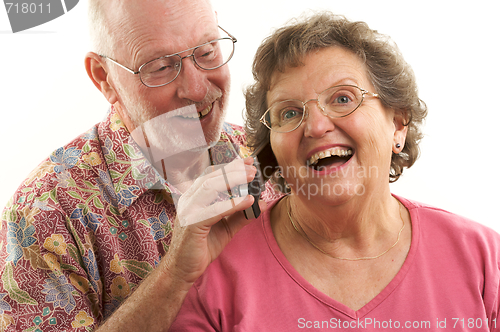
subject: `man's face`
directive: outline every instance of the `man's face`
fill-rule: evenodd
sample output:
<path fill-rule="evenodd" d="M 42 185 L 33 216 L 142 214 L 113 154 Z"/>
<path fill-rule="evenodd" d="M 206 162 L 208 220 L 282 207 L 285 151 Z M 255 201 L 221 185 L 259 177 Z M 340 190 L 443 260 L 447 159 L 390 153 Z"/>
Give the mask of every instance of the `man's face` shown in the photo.
<path fill-rule="evenodd" d="M 196 66 L 191 57 L 182 60 L 182 69 L 178 77 L 172 82 L 165 86 L 153 88 L 144 86 L 137 75 L 133 75 L 119 67 L 109 64 L 109 79 L 117 94 L 118 101 L 116 106 L 130 132 L 146 122 L 163 114 L 193 105 L 202 117 L 194 119 L 190 116 L 177 115 L 169 118 L 168 128 L 182 128 L 170 144 L 186 141 L 197 135 L 188 135 L 200 130 L 200 123 L 207 143 L 211 144 L 218 141 L 223 122 L 225 101 L 229 92 L 230 80 L 228 66 L 225 65 L 215 70 L 203 70 Z M 111 32 L 114 37 L 114 59 L 133 70 L 137 70 L 141 65 L 153 59 L 166 55 L 174 54 L 221 37 L 217 24 L 215 14 L 208 3 L 204 0 L 185 1 L 181 0 L 169 0 L 167 5 L 161 1 L 137 0 L 113 2 L 111 18 Z M 179 54 L 183 56 L 190 55 L 192 51 Z"/>

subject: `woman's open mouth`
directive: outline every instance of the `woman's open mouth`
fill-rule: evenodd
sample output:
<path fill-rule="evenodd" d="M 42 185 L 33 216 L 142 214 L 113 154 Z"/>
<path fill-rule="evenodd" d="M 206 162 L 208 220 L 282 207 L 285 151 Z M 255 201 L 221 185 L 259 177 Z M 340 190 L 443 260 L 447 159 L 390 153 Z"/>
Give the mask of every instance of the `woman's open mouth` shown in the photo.
<path fill-rule="evenodd" d="M 317 171 L 320 171 L 326 168 L 335 167 L 339 167 L 348 162 L 353 155 L 354 154 L 352 148 L 344 147 L 333 147 L 333 148 L 321 151 L 314 154 L 307 160 L 307 166 L 312 168 Z"/>

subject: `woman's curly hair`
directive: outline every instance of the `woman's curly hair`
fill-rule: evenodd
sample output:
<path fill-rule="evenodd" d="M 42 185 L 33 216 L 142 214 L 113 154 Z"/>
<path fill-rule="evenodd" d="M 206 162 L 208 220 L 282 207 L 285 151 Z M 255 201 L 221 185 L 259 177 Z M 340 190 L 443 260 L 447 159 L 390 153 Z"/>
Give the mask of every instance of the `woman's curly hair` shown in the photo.
<path fill-rule="evenodd" d="M 397 46 L 389 37 L 369 28 L 365 22 L 351 22 L 344 17 L 327 12 L 321 12 L 292 21 L 287 25 L 275 31 L 272 35 L 265 39 L 258 49 L 254 59 L 252 70 L 255 82 L 245 90 L 246 112 L 245 121 L 248 146 L 253 149 L 270 142 L 270 131 L 258 121 L 268 107 L 266 98 L 274 72 L 285 72 L 287 67 L 296 67 L 302 65 L 302 61 L 306 55 L 315 50 L 336 46 L 340 46 L 356 54 L 366 66 L 370 80 L 384 105 L 402 114 L 405 119 L 408 130 L 403 150 L 398 154 L 392 153 L 390 182 L 395 182 L 401 175 L 405 167 L 411 167 L 419 156 L 419 143 L 423 136 L 421 126 L 427 114 L 426 104 L 418 97 L 418 91 L 415 77 L 411 67 L 407 64 Z M 271 177 L 279 187 L 284 188 L 277 176 Z"/>

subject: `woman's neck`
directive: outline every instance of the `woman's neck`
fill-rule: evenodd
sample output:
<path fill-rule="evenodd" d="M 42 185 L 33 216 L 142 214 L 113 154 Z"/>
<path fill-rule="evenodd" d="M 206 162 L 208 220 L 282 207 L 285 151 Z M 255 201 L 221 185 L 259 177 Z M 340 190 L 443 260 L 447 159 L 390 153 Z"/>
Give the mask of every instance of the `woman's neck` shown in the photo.
<path fill-rule="evenodd" d="M 298 241 L 307 246 L 311 245 L 304 240 L 309 241 L 332 256 L 349 258 L 364 257 L 372 257 L 391 247 L 397 239 L 402 227 L 403 223 L 400 203 L 389 193 L 383 196 L 375 195 L 368 195 L 358 196 L 340 204 L 335 205 L 324 204 L 328 202 L 305 200 L 293 195 L 281 201 L 279 205 L 278 222 L 289 236 L 285 237 L 294 241 Z"/>

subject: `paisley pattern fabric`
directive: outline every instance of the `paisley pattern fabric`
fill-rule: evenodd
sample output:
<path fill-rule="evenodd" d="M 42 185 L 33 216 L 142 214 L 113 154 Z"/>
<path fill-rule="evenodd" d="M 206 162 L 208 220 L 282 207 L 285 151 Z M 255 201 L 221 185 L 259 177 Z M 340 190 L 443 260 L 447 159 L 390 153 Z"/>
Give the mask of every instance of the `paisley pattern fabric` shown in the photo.
<path fill-rule="evenodd" d="M 67 330 L 90 331 L 114 311 L 120 304 L 155 267 L 168 250 L 173 222 L 176 213 L 172 198 L 175 188 L 169 185 L 150 164 L 133 140 L 116 112 L 112 107 L 106 119 L 67 145 L 56 150 L 33 171 L 21 185 L 2 213 L 0 228 L 0 331 L 60 331 Z M 226 163 L 238 157 L 246 157 L 245 138 L 241 128 L 235 125 L 225 124 L 220 140 L 211 150 L 213 163 Z"/>

